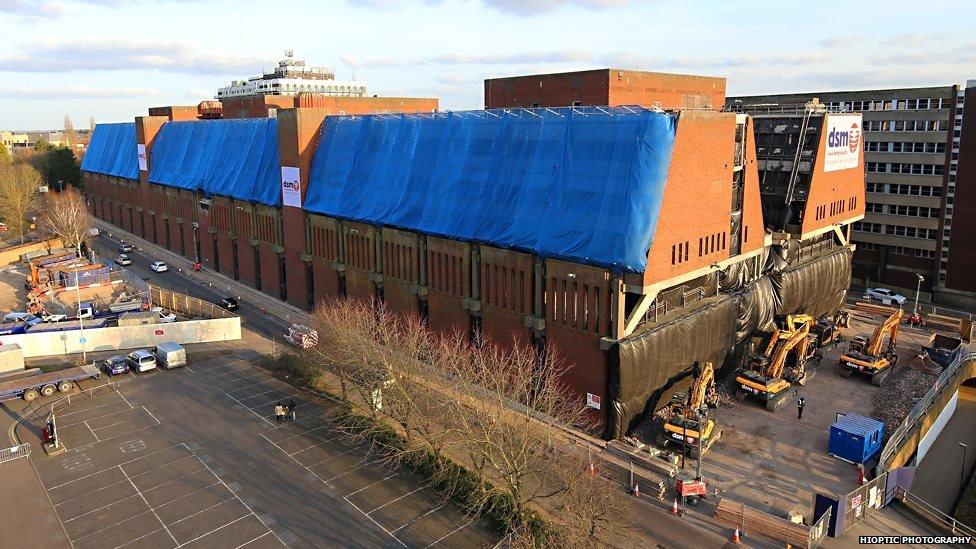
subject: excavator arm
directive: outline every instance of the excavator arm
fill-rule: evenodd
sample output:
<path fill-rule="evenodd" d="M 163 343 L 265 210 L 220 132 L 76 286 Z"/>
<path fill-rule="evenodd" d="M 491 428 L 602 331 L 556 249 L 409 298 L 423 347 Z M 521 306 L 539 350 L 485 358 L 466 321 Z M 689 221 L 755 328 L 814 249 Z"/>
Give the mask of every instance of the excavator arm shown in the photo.
<path fill-rule="evenodd" d="M 788 335 L 785 339 L 781 339 L 774 352 L 770 360 L 766 376 L 773 378 L 781 378 L 783 373 L 787 357 L 791 351 L 799 345 L 806 345 L 810 327 L 809 323 L 803 323 L 800 328 L 788 333 Z M 805 352 L 804 348 L 799 349 Z"/>
<path fill-rule="evenodd" d="M 714 370 L 711 362 L 704 362 L 698 375 L 689 393 L 689 397 L 684 414 L 687 417 L 694 417 L 695 411 L 705 406 L 707 397 L 710 389 L 714 387 Z"/>
<path fill-rule="evenodd" d="M 892 349 L 896 346 L 898 329 L 904 314 L 903 309 L 898 309 L 893 313 L 880 325 L 876 329 L 874 333 L 870 344 L 867 349 L 867 354 L 874 357 L 880 357 L 882 352 L 886 336 L 890 333 L 887 346 L 888 350 Z"/>

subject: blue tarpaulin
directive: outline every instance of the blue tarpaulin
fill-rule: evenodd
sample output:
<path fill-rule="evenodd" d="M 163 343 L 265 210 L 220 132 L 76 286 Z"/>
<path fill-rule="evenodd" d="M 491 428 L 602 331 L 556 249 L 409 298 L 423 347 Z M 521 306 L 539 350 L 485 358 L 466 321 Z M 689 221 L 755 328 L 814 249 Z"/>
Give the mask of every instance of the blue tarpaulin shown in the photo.
<path fill-rule="evenodd" d="M 164 124 L 156 137 L 151 152 L 149 182 L 190 191 L 201 191 L 207 196 L 220 196 L 272 206 L 281 206 L 280 166 L 277 119 L 236 119 L 169 122 Z"/>
<path fill-rule="evenodd" d="M 81 165 L 81 170 L 84 171 L 135 180 L 139 180 L 137 149 L 134 123 L 116 123 L 112 124 L 97 124 Z"/>
<path fill-rule="evenodd" d="M 636 108 L 596 109 L 560 109 L 458 112 L 429 115 L 383 115 L 326 118 L 321 141 L 313 160 L 304 208 L 314 213 L 422 232 L 431 235 L 477 242 L 534 253 L 541 256 L 600 266 L 616 271 L 643 272 L 660 209 L 676 128 L 674 115 Z"/>

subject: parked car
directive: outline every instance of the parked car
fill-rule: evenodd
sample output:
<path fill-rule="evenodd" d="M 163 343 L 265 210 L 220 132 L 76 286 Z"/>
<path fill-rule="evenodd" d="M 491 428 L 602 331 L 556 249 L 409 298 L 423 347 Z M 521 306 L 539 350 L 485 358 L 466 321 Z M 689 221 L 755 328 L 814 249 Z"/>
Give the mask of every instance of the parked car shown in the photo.
<path fill-rule="evenodd" d="M 869 288 L 866 292 L 867 296 L 872 299 L 876 299 L 881 301 L 885 304 L 892 304 L 903 305 L 907 298 L 886 288 Z"/>
<path fill-rule="evenodd" d="M 45 314 L 41 316 L 42 322 L 47 323 L 61 322 L 68 319 L 67 315 L 63 314 Z"/>
<path fill-rule="evenodd" d="M 236 299 L 232 297 L 225 297 L 220 300 L 220 306 L 230 311 L 237 310 L 239 307 L 238 303 Z"/>
<path fill-rule="evenodd" d="M 100 235 L 100 231 L 97 227 L 93 227 L 88 230 L 88 235 L 92 237 L 97 237 Z"/>
<path fill-rule="evenodd" d="M 156 272 L 164 272 L 168 271 L 168 267 L 166 263 L 162 261 L 156 261 L 150 264 L 150 269 Z"/>
<path fill-rule="evenodd" d="M 119 252 L 125 254 L 130 253 L 134 251 L 134 247 L 130 244 L 123 242 L 121 242 L 119 248 Z"/>
<path fill-rule="evenodd" d="M 33 326 L 43 321 L 41 319 L 32 314 L 24 312 L 13 312 L 4 316 L 2 322 L 5 323 L 25 322 L 28 326 Z"/>
<path fill-rule="evenodd" d="M 157 364 L 166 369 L 170 369 L 176 367 L 187 365 L 186 351 L 182 346 L 174 342 L 164 342 L 156 345 L 152 350 L 156 360 Z"/>
<path fill-rule="evenodd" d="M 157 365 L 155 356 L 147 350 L 142 349 L 142 350 L 133 351 L 126 355 L 126 361 L 131 369 L 136 372 L 143 372 L 155 369 Z"/>
<path fill-rule="evenodd" d="M 7 232 L 8 229 L 5 223 L 0 222 L 0 233 L 5 232 Z"/>
<path fill-rule="evenodd" d="M 124 254 L 121 254 L 114 259 L 115 263 L 122 266 L 126 266 L 131 265 L 132 261 L 128 255 Z"/>
<path fill-rule="evenodd" d="M 122 356 L 116 355 L 102 361 L 100 369 L 110 375 L 120 375 L 128 372 L 130 369 L 126 359 Z"/>

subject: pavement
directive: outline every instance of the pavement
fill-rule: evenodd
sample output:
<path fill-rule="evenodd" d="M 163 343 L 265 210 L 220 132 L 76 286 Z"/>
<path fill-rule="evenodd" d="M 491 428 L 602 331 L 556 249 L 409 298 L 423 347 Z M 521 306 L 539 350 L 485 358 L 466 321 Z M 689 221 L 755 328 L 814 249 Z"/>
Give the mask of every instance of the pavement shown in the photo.
<path fill-rule="evenodd" d="M 0 492 L 0 507 L 3 511 L 0 523 L 0 546 L 13 547 L 9 542 L 16 539 L 16 547 L 23 549 L 52 549 L 71 548 L 70 544 L 54 510 L 44 491 L 43 486 L 29 458 L 20 458 L 0 464 L 0 482 L 4 488 Z M 41 452 L 39 447 L 34 448 Z"/>
<path fill-rule="evenodd" d="M 279 380 L 251 362 L 258 356 L 261 339 L 253 335 L 251 341 L 215 344 L 208 355 L 189 353 L 189 366 L 116 377 L 118 391 L 73 399 L 58 415 L 59 433 L 67 452 L 53 457 L 33 456 L 39 477 L 74 548 L 129 546 L 174 547 L 492 547 L 500 535 L 487 523 L 471 518 L 406 471 L 386 468 L 368 449 L 336 430 L 330 421 L 331 403 L 308 395 Z M 275 403 L 291 400 L 296 404 L 296 421 L 278 424 L 271 415 Z M 39 446 L 37 424 L 26 423 L 16 429 L 21 440 Z M 7 523 L 11 510 L 0 506 L 0 523 Z"/>

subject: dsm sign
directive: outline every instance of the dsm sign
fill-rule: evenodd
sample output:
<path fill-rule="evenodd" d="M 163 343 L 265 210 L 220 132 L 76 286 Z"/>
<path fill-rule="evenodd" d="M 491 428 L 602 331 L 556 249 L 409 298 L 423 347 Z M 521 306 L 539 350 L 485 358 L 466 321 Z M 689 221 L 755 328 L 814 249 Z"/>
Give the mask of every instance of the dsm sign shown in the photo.
<path fill-rule="evenodd" d="M 828 172 L 849 169 L 858 167 L 863 144 L 862 129 L 862 118 L 860 114 L 852 115 L 827 115 L 826 126 L 827 136 L 826 151 L 824 161 L 824 171 Z"/>

